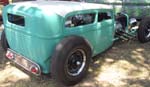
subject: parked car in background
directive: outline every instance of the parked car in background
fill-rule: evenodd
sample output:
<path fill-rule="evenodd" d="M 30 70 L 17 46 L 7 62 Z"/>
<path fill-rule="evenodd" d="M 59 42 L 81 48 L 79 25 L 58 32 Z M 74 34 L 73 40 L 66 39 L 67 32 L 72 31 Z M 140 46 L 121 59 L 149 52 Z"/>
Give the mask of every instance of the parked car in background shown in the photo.
<path fill-rule="evenodd" d="M 114 1 L 108 0 L 85 0 L 86 2 L 93 3 L 107 4 L 108 5 L 114 6 L 115 12 L 116 13 L 121 13 L 121 12 L 126 14 L 131 18 L 142 19 L 146 16 L 150 16 L 149 12 L 150 10 L 150 6 L 149 8 L 150 4 L 150 1 L 148 0 L 112 0 Z"/>

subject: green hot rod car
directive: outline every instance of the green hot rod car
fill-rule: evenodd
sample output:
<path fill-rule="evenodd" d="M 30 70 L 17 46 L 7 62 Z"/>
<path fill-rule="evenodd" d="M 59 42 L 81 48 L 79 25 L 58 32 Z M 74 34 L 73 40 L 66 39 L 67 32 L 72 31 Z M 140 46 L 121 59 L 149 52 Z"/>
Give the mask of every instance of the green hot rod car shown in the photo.
<path fill-rule="evenodd" d="M 72 85 L 77 83 L 82 80 L 85 76 L 88 70 L 91 58 L 96 55 L 102 52 L 111 47 L 114 41 L 120 39 L 125 39 L 137 36 L 140 38 L 140 42 L 145 42 L 149 41 L 150 35 L 150 31 L 149 26 L 145 26 L 141 25 L 139 29 L 135 28 L 133 19 L 132 22 L 132 27 L 128 19 L 128 15 L 120 13 L 115 16 L 114 8 L 108 5 L 87 3 L 81 2 L 57 1 L 29 1 L 27 2 L 23 2 L 10 4 L 4 7 L 3 11 L 4 29 L 1 36 L 1 41 L 3 49 L 6 51 L 6 57 L 22 67 L 26 70 L 36 75 L 41 75 L 41 73 L 51 73 L 52 76 L 65 85 Z M 148 19 L 144 24 L 149 23 Z"/>

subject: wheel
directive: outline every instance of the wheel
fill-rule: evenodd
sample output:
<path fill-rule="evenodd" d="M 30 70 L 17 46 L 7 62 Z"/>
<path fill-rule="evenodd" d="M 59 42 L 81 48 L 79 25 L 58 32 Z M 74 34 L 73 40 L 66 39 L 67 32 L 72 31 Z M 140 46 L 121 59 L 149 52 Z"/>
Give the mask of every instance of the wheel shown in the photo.
<path fill-rule="evenodd" d="M 58 81 L 64 85 L 71 86 L 69 85 L 73 85 L 79 82 L 85 77 L 89 67 L 91 56 L 91 51 L 90 47 L 83 39 L 83 38 L 72 36 L 71 36 L 64 39 L 57 45 L 54 55 L 52 56 L 51 65 L 51 71 L 52 77 L 53 77 Z"/>
<path fill-rule="evenodd" d="M 7 51 L 7 47 L 8 49 L 9 47 L 5 34 L 5 31 L 3 29 L 1 36 L 1 41 L 2 49 L 3 47 L 4 51 Z"/>
<path fill-rule="evenodd" d="M 142 43 L 148 42 L 150 39 L 150 17 L 145 17 L 141 22 L 139 26 L 139 28 L 137 32 L 138 34 L 138 40 Z"/>

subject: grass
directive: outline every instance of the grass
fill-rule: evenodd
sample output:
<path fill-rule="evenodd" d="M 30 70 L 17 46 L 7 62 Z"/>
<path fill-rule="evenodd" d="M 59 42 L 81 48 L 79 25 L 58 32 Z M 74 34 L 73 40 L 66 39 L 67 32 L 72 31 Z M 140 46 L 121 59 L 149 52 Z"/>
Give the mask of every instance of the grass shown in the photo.
<path fill-rule="evenodd" d="M 124 41 L 117 42 L 114 44 L 112 48 L 105 52 L 95 57 L 94 58 L 90 68 L 87 76 L 82 82 L 72 87 L 149 87 L 150 85 L 150 43 L 142 44 L 137 41 L 138 40 L 134 40 L 132 41 L 128 41 L 122 42 Z M 0 47 L 0 59 L 1 57 L 0 64 L 0 87 L 64 87 L 55 82 L 50 76 L 49 78 L 45 76 L 40 77 L 36 77 L 25 73 L 10 64 L 10 62 L 6 61 L 3 56 L 3 52 Z"/>

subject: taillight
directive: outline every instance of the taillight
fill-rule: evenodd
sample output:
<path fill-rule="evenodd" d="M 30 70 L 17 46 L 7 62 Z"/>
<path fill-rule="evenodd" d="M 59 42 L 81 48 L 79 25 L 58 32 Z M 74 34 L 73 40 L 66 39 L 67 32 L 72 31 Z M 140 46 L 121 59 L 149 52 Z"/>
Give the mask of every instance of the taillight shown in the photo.
<path fill-rule="evenodd" d="M 8 51 L 7 50 L 6 57 L 9 59 L 13 59 L 14 58 L 14 54 L 12 52 Z"/>
<path fill-rule="evenodd" d="M 31 66 L 30 69 L 31 72 L 35 74 L 38 74 L 39 72 L 39 71 L 38 67 L 34 66 Z"/>

